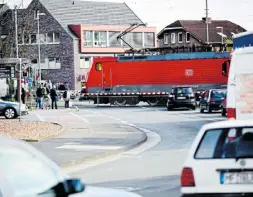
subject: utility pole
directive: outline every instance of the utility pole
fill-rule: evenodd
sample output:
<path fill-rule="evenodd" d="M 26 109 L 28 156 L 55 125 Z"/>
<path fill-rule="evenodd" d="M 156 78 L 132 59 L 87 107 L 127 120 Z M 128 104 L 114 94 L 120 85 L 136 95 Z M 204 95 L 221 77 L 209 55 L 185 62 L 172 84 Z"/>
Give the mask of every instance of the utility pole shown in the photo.
<path fill-rule="evenodd" d="M 17 6 L 15 5 L 14 13 L 15 17 L 15 37 L 16 53 L 16 58 L 19 58 L 19 54 L 18 39 L 18 28 L 17 13 Z M 20 105 L 21 103 L 21 80 L 22 78 L 21 59 L 19 63 L 20 68 L 18 70 L 19 73 L 18 78 L 18 92 L 17 90 L 18 94 L 18 98 Z"/>
<path fill-rule="evenodd" d="M 206 32 L 207 40 L 206 41 L 208 45 L 209 43 L 209 28 L 208 21 L 209 23 L 208 18 L 208 10 L 209 12 L 208 5 L 208 0 L 206 0 L 206 10 L 205 8 L 206 14 Z"/>
<path fill-rule="evenodd" d="M 14 8 L 15 16 L 15 38 L 16 52 L 16 58 L 19 58 L 19 54 L 18 39 L 18 29 L 17 14 L 17 7 L 15 4 L 15 10 Z"/>

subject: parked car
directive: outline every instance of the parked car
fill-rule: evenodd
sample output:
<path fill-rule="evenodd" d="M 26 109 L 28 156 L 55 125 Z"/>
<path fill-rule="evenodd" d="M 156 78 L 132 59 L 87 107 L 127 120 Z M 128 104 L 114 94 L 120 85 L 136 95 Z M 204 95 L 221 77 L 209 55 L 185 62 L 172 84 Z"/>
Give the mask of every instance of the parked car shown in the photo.
<path fill-rule="evenodd" d="M 209 112 L 210 114 L 213 111 L 221 110 L 221 102 L 225 99 L 227 90 L 225 89 L 209 89 L 211 90 L 207 90 L 203 95 L 203 97 L 200 101 L 200 105 L 199 103 L 200 108 L 200 112 L 203 113 L 204 113 L 205 110 Z"/>
<path fill-rule="evenodd" d="M 23 141 L 14 139 L 0 135 L 0 196 L 13 197 L 69 197 L 67 196 L 84 197 L 141 197 L 140 195 L 122 190 L 98 187 L 88 186 L 84 184 L 82 179 L 76 178 L 71 178 L 66 174 L 52 161 L 46 156 L 31 145 Z M 5 184 L 1 184 L 3 179 Z"/>
<path fill-rule="evenodd" d="M 20 103 L 14 102 L 4 101 L 0 99 L 0 116 L 5 116 L 6 119 L 13 119 L 18 117 L 19 115 L 20 117 L 19 104 Z M 22 104 L 21 105 L 21 116 L 23 115 L 27 115 L 28 113 L 28 109 L 26 105 Z"/>
<path fill-rule="evenodd" d="M 195 95 L 192 88 L 190 87 L 174 87 L 176 88 L 172 88 L 172 90 L 167 101 L 167 109 L 169 110 L 175 108 L 182 107 L 186 107 L 195 110 L 196 108 L 196 100 Z"/>
<path fill-rule="evenodd" d="M 181 173 L 181 189 L 182 197 L 195 197 L 200 196 L 227 197 L 252 196 L 253 192 L 253 168 L 252 170 L 253 162 L 253 122 L 250 120 L 228 120 L 207 124 L 202 127 L 198 133 L 190 149 Z"/>
<path fill-rule="evenodd" d="M 227 109 L 226 105 L 227 101 L 226 96 L 225 99 L 222 101 L 221 106 L 221 112 L 222 116 L 226 116 L 227 114 Z"/>

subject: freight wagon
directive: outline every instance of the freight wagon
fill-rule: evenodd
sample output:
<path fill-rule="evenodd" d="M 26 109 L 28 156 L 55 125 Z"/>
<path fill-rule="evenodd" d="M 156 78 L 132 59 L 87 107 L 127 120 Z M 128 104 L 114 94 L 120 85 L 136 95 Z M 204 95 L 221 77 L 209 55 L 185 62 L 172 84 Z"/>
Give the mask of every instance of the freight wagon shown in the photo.
<path fill-rule="evenodd" d="M 229 60 L 229 52 L 193 52 L 191 53 L 173 53 L 162 55 L 139 55 L 112 57 L 95 58 L 91 68 L 88 74 L 86 85 L 86 91 L 82 96 L 94 101 L 94 104 L 131 105 L 135 105 L 142 101 L 150 104 L 151 105 L 165 105 L 170 91 L 171 91 L 172 87 L 181 86 L 192 86 L 195 92 L 199 91 L 203 91 L 210 88 L 224 88 L 227 84 L 227 77 L 223 76 L 221 72 L 223 63 Z"/>

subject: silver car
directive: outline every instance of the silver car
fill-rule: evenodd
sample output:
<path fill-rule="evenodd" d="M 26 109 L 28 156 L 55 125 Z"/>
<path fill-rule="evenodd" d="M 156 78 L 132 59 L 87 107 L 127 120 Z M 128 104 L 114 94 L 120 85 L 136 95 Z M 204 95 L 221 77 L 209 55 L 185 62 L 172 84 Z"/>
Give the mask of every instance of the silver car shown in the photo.
<path fill-rule="evenodd" d="M 5 136 L 0 135 L 0 196 L 9 197 L 69 197 L 134 197 L 141 197 L 140 195 L 122 190 L 89 186 L 85 185 L 81 179 L 75 179 L 71 178 L 66 174 L 53 162 L 42 153 L 37 150 L 32 146 L 25 142 L 20 140 L 15 140 Z"/>
<path fill-rule="evenodd" d="M 6 119 L 10 119 L 17 118 L 19 115 L 20 117 L 19 103 L 15 102 L 4 101 L 0 99 L 0 116 L 5 116 Z M 27 115 L 28 113 L 28 109 L 26 105 L 22 104 L 21 105 L 21 116 L 23 115 Z"/>

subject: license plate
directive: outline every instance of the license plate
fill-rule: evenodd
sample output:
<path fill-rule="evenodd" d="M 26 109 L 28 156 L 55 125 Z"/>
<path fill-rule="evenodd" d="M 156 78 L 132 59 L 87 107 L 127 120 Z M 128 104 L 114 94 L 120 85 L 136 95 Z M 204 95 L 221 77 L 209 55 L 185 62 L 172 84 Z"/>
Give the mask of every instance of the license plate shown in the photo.
<path fill-rule="evenodd" d="M 227 173 L 221 173 L 220 180 L 221 184 L 253 184 L 253 172 L 239 172 L 235 173 L 233 172 L 229 172 Z"/>
<path fill-rule="evenodd" d="M 177 99 L 181 100 L 182 99 L 186 99 L 186 97 L 177 97 Z"/>

